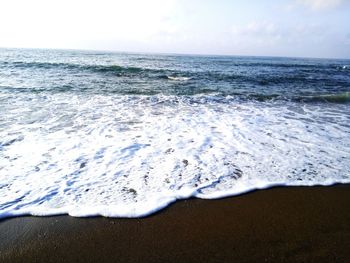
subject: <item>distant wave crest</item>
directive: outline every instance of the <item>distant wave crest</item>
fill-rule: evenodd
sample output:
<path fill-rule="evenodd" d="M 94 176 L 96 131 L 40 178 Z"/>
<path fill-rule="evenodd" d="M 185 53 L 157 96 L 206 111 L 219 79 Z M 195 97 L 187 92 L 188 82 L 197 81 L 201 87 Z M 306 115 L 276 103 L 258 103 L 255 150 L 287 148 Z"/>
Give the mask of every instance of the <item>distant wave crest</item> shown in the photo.
<path fill-rule="evenodd" d="M 179 81 L 187 81 L 191 79 L 190 77 L 175 76 L 168 76 L 166 77 L 170 80 Z"/>
<path fill-rule="evenodd" d="M 84 70 L 96 72 L 106 73 L 110 72 L 111 73 L 128 73 L 132 74 L 148 71 L 153 72 L 151 71 L 158 72 L 161 70 L 155 69 L 151 69 L 139 67 L 126 66 L 114 65 L 91 65 L 85 64 L 63 63 L 37 62 L 24 62 L 18 61 L 20 62 L 2 62 L 1 64 L 5 66 L 17 68 L 27 68 L 50 69 L 57 69 L 76 70 L 80 71 Z"/>

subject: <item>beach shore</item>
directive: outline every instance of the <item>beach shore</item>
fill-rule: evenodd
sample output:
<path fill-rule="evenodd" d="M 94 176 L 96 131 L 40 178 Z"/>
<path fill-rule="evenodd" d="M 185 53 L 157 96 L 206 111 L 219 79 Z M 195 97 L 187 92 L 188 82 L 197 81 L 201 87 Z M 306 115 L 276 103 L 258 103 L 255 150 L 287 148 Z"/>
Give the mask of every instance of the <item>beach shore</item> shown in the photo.
<path fill-rule="evenodd" d="M 68 216 L 40 217 L 29 216 L 0 220 L 0 262 L 343 262 L 350 262 L 350 185 L 337 185 L 328 187 L 287 187 L 256 191 L 244 195 L 218 200 L 206 200 L 194 199 L 177 202 L 166 209 L 146 218 L 136 219 L 88 218 L 76 218 Z"/>

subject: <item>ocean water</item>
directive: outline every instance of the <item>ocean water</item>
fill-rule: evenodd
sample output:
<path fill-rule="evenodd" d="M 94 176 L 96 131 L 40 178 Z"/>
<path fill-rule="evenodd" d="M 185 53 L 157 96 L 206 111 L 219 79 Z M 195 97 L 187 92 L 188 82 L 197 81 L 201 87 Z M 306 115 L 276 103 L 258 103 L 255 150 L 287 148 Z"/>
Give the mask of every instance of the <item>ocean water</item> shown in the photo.
<path fill-rule="evenodd" d="M 65 214 L 76 216 L 88 216 L 135 217 L 148 215 L 179 199 L 194 197 L 209 199 L 230 196 L 277 185 L 330 185 L 336 183 L 350 183 L 350 60 L 341 60 L 247 57 L 158 55 L 71 51 L 0 49 L 0 217 Z"/>

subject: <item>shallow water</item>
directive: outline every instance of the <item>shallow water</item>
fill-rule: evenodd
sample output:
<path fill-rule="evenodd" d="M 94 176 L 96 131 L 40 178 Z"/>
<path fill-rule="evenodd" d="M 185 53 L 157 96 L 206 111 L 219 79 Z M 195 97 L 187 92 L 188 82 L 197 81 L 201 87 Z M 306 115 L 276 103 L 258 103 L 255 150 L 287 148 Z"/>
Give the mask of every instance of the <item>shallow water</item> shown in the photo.
<path fill-rule="evenodd" d="M 0 218 L 25 214 L 46 215 L 67 213 L 74 216 L 100 215 L 118 217 L 134 217 L 146 215 L 162 208 L 176 200 L 193 196 L 201 198 L 218 198 L 275 185 L 325 185 L 350 182 L 350 118 L 349 103 L 350 81 L 349 61 L 307 59 L 147 55 L 73 51 L 15 50 L 1 49 L 0 57 Z"/>

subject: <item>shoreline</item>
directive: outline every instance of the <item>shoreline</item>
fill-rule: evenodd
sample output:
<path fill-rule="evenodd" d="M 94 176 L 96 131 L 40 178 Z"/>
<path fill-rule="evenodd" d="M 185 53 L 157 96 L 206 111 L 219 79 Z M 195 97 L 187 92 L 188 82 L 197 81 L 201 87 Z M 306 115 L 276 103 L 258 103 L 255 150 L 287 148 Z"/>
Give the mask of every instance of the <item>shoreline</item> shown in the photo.
<path fill-rule="evenodd" d="M 29 216 L 10 218 L 0 220 L 0 262 L 151 262 L 350 262 L 350 184 L 332 186 L 294 187 L 276 187 L 264 190 L 258 190 L 237 196 L 214 200 L 192 199 L 179 201 L 148 217 L 131 219 L 95 217 L 89 218 L 76 218 L 68 216 L 37 217 Z"/>

